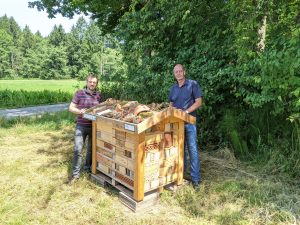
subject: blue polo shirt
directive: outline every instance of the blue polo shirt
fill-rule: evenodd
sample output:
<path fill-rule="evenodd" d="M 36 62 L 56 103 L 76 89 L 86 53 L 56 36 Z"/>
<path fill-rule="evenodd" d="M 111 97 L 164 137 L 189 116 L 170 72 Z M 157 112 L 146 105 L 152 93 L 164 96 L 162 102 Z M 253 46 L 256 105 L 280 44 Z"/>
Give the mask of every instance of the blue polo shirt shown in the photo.
<path fill-rule="evenodd" d="M 195 99 L 202 97 L 203 97 L 203 94 L 201 89 L 197 82 L 194 80 L 190 80 L 186 79 L 183 85 L 184 86 L 179 87 L 178 83 L 174 84 L 171 89 L 169 95 L 169 101 L 172 102 L 174 107 L 179 109 L 186 110 L 192 105 L 195 103 Z M 195 116 L 196 118 L 196 110 L 189 114 Z"/>

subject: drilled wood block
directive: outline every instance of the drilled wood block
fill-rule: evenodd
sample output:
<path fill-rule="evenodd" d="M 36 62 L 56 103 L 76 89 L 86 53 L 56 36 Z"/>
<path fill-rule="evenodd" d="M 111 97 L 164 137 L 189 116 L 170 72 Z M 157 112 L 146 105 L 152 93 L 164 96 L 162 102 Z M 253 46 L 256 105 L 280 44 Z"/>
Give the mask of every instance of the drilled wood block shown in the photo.
<path fill-rule="evenodd" d="M 98 162 L 97 164 L 97 168 L 96 169 L 100 171 L 105 173 L 106 175 L 111 176 L 112 174 L 112 169 L 107 166 L 104 165 Z"/>
<path fill-rule="evenodd" d="M 114 141 L 112 133 L 109 133 L 101 130 L 97 130 L 96 136 L 97 134 L 97 139 L 99 139 L 103 141 L 107 142 L 111 144 L 114 144 Z"/>
<path fill-rule="evenodd" d="M 154 173 L 159 172 L 160 164 L 159 162 L 154 162 L 156 163 L 149 163 L 145 164 L 144 169 L 144 175 L 146 176 Z"/>
<path fill-rule="evenodd" d="M 125 175 L 133 179 L 134 178 L 134 174 L 133 170 L 131 170 L 121 165 L 115 164 L 115 169 L 123 175 Z"/>
<path fill-rule="evenodd" d="M 122 147 L 116 147 L 116 154 L 126 158 L 131 159 L 133 160 L 134 158 L 134 152 L 132 150 L 126 149 Z"/>
<path fill-rule="evenodd" d="M 178 166 L 177 162 L 176 164 L 175 162 L 174 164 L 162 167 L 160 167 L 159 176 L 164 176 L 171 175 L 177 172 Z"/>
<path fill-rule="evenodd" d="M 99 139 L 96 140 L 97 144 L 96 142 L 97 147 L 101 147 L 102 148 L 110 151 L 115 152 L 115 149 L 116 147 L 110 143 L 103 141 Z"/>
<path fill-rule="evenodd" d="M 151 133 L 146 135 L 145 138 L 145 145 L 148 145 L 161 142 L 163 133 L 161 132 L 157 132 L 159 133 Z"/>
<path fill-rule="evenodd" d="M 166 122 L 164 131 L 167 132 L 177 131 L 179 128 L 179 123 L 167 123 Z"/>
<path fill-rule="evenodd" d="M 144 163 L 148 164 L 154 162 L 159 162 L 160 160 L 160 153 L 158 149 L 154 151 L 152 150 L 153 151 L 149 151 L 145 152 L 145 156 Z"/>
<path fill-rule="evenodd" d="M 106 149 L 98 147 L 97 148 L 97 152 L 101 153 L 101 154 L 106 156 L 112 159 L 113 159 L 114 153 L 106 150 Z"/>
<path fill-rule="evenodd" d="M 131 179 L 123 175 L 118 172 L 115 172 L 115 177 L 121 181 L 125 183 L 131 187 L 133 187 L 134 183 L 135 182 Z"/>
<path fill-rule="evenodd" d="M 97 152 L 96 155 L 96 160 L 97 162 L 110 168 L 113 168 L 113 161 L 102 155 L 101 153 Z"/>
<path fill-rule="evenodd" d="M 177 178 L 177 176 L 178 178 L 177 173 L 175 173 L 170 175 L 164 176 L 160 176 L 159 179 L 159 184 L 161 185 L 165 185 L 169 183 L 174 182 Z"/>
<path fill-rule="evenodd" d="M 150 190 L 157 189 L 159 186 L 159 178 L 155 178 L 157 179 L 147 180 L 145 180 L 144 189 L 145 193 L 146 192 Z"/>
<path fill-rule="evenodd" d="M 116 163 L 117 163 L 126 167 L 127 167 L 128 163 L 128 159 L 125 158 L 121 156 L 116 154 L 115 157 L 115 159 Z"/>

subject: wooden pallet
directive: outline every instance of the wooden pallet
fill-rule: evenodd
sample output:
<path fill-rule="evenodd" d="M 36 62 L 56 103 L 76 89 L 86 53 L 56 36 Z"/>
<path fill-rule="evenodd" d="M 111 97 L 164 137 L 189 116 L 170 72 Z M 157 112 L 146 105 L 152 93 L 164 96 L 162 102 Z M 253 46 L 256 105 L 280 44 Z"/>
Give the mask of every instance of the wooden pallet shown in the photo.
<path fill-rule="evenodd" d="M 133 191 L 129 189 L 117 181 L 102 173 L 98 171 L 97 174 L 91 174 L 91 180 L 103 187 L 112 186 L 118 190 L 119 192 L 119 198 L 120 202 L 134 212 L 137 212 L 149 210 L 155 205 L 159 202 L 159 194 L 160 194 L 159 190 L 155 190 L 145 193 L 145 197 L 144 197 L 143 201 L 138 202 L 133 199 Z"/>
<path fill-rule="evenodd" d="M 123 204 L 133 211 L 133 212 L 137 212 L 149 210 L 155 205 L 159 202 L 159 192 L 148 193 L 144 198 L 143 201 L 138 202 L 133 199 L 123 192 L 119 192 L 119 199 L 121 202 Z"/>

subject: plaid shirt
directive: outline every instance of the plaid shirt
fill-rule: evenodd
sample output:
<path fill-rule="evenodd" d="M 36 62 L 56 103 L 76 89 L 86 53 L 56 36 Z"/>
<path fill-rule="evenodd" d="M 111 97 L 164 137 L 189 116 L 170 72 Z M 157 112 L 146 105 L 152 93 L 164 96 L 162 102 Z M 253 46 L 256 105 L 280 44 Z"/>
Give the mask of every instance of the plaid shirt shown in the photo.
<path fill-rule="evenodd" d="M 91 94 L 89 92 L 87 89 L 83 89 L 76 92 L 72 100 L 73 103 L 76 104 L 78 109 L 89 108 L 99 104 L 101 100 L 101 96 L 100 92 L 96 91 Z M 92 121 L 82 118 L 82 116 L 80 115 L 78 115 L 77 120 L 77 125 L 85 126 L 89 126 L 88 127 L 92 126 Z"/>

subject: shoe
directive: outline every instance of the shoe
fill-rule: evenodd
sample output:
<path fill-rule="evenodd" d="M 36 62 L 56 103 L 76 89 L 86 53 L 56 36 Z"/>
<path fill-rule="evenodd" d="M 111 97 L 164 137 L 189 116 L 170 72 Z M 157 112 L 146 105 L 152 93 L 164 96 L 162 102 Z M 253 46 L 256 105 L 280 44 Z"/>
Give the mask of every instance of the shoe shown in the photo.
<path fill-rule="evenodd" d="M 90 174 L 91 173 L 91 169 L 84 169 L 84 173 Z"/>
<path fill-rule="evenodd" d="M 71 177 L 73 178 L 69 179 L 68 184 L 71 185 L 78 181 L 79 178 L 77 177 Z"/>
<path fill-rule="evenodd" d="M 194 182 L 193 180 L 192 185 L 195 190 L 198 190 L 200 187 L 200 182 Z"/>
<path fill-rule="evenodd" d="M 183 178 L 188 181 L 192 181 L 192 179 L 190 175 L 191 174 L 184 173 Z"/>

